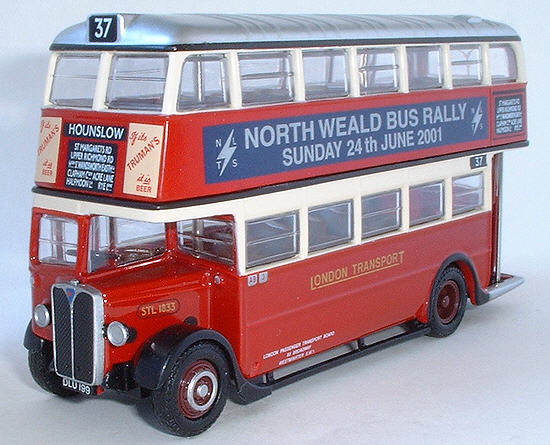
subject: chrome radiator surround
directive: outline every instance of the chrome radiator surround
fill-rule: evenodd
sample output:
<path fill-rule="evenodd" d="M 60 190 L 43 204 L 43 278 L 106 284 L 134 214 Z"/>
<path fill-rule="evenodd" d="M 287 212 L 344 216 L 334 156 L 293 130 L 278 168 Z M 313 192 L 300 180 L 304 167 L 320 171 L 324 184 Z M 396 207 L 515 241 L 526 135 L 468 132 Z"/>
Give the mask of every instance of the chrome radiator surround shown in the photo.
<path fill-rule="evenodd" d="M 89 385 L 96 386 L 102 383 L 104 375 L 104 339 L 103 335 L 104 317 L 103 297 L 101 292 L 91 286 L 81 285 L 75 282 L 53 284 L 51 292 L 54 356 L 55 371 L 59 376 L 64 377 Z"/>

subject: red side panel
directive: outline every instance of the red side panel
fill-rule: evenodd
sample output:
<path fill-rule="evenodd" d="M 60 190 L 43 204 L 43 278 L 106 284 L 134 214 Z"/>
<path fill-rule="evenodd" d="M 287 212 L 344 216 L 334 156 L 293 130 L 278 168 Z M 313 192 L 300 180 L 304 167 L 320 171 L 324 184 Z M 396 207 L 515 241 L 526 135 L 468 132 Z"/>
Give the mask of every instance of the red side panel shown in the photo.
<path fill-rule="evenodd" d="M 290 104 L 235 110 L 166 116 L 47 109 L 43 111 L 36 182 L 43 187 L 115 198 L 159 203 L 216 195 L 343 172 L 523 141 L 527 138 L 526 128 L 525 83 L 500 86 L 442 90 Z"/>
<path fill-rule="evenodd" d="M 246 351 L 239 359 L 245 374 L 249 377 L 261 374 L 375 331 L 418 317 L 429 298 L 433 281 L 443 261 L 454 253 L 461 252 L 473 261 L 482 287 L 488 285 L 491 271 L 491 213 L 486 213 L 385 239 L 270 270 L 251 285 L 245 283 Z"/>

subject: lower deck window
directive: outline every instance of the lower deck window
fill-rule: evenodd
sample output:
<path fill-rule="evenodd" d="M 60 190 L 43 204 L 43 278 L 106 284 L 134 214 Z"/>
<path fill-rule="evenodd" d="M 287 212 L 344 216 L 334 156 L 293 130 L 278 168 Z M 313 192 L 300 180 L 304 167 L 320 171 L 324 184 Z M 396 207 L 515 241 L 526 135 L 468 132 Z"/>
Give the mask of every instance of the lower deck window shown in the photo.
<path fill-rule="evenodd" d="M 353 238 L 352 213 L 352 200 L 344 202 L 320 206 L 309 209 L 309 251 L 315 251 L 331 247 L 349 242 Z"/>
<path fill-rule="evenodd" d="M 443 182 L 437 182 L 415 186 L 410 188 L 409 198 L 410 202 L 410 224 L 411 226 L 420 224 L 439 219 L 444 215 L 444 186 Z"/>
<path fill-rule="evenodd" d="M 202 218 L 198 219 L 181 221 L 177 223 L 178 243 L 181 250 L 195 256 L 211 259 L 219 262 L 234 265 L 234 226 L 233 221 L 211 218 Z"/>
<path fill-rule="evenodd" d="M 453 215 L 464 213 L 473 210 L 477 209 L 483 206 L 483 176 L 480 172 L 479 174 L 471 175 L 462 177 L 454 178 L 452 183 Z"/>
<path fill-rule="evenodd" d="M 299 245 L 298 212 L 296 211 L 246 222 L 246 243 L 247 267 L 251 267 L 269 263 L 293 257 L 298 253 Z"/>
<path fill-rule="evenodd" d="M 396 230 L 401 226 L 401 194 L 400 190 L 391 191 L 362 197 L 362 237 L 365 238 Z"/>

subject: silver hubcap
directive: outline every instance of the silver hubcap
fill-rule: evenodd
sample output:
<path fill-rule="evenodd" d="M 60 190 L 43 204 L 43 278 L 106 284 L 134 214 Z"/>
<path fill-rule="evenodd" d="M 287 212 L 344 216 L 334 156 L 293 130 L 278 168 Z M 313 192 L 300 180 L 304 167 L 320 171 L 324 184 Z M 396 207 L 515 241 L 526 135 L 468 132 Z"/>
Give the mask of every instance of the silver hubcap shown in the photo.
<path fill-rule="evenodd" d="M 215 374 L 208 370 L 202 370 L 193 376 L 189 383 L 187 390 L 187 400 L 191 408 L 197 411 L 203 412 L 208 410 L 215 401 L 218 389 L 218 383 Z M 206 381 L 210 384 L 204 383 Z"/>

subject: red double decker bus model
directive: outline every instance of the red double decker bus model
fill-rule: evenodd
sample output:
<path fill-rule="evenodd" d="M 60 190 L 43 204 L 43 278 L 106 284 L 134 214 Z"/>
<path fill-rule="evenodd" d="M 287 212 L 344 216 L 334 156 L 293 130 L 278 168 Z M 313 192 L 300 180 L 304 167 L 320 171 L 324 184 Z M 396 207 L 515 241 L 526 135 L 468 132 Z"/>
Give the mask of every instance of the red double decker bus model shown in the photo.
<path fill-rule="evenodd" d="M 186 436 L 201 433 L 218 418 L 228 397 L 241 404 L 256 401 L 281 386 L 334 365 L 419 335 L 446 336 L 457 330 L 468 302 L 481 305 L 520 285 L 523 279 L 500 273 L 502 152 L 527 145 L 525 75 L 520 39 L 509 26 L 469 16 L 269 15 L 142 15 L 91 15 L 87 21 L 65 30 L 54 40 L 41 121 L 30 250 L 34 315 L 25 336 L 31 373 L 41 387 L 61 396 L 135 390 L 151 397 L 155 414 L 170 433 Z"/>

